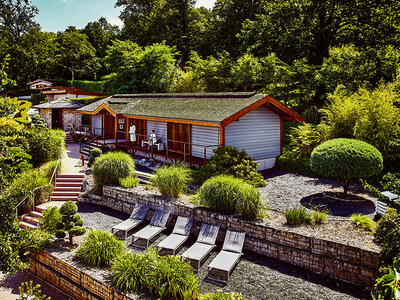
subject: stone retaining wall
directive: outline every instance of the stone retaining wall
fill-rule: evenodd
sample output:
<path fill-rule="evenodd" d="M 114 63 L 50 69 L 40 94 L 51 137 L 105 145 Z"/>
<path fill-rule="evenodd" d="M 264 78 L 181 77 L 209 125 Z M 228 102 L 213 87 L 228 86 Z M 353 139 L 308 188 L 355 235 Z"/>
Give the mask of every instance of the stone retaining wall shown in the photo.
<path fill-rule="evenodd" d="M 29 271 L 70 296 L 78 300 L 105 299 L 128 300 L 134 300 L 126 295 L 125 295 L 114 288 L 92 277 L 45 251 L 42 252 L 29 259 L 30 266 Z"/>
<path fill-rule="evenodd" d="M 168 228 L 173 228 L 176 216 L 184 216 L 193 218 L 195 222 L 191 234 L 197 236 L 201 222 L 220 226 L 218 241 L 222 243 L 227 229 L 246 232 L 246 238 L 243 250 L 251 251 L 265 256 L 270 257 L 322 274 L 338 279 L 364 286 L 372 286 L 378 274 L 379 260 L 379 252 L 373 251 L 319 238 L 309 235 L 292 232 L 286 227 L 264 223 L 260 221 L 247 221 L 233 216 L 216 213 L 203 208 L 176 200 L 167 199 L 156 193 L 137 189 L 129 189 L 113 186 L 104 186 L 103 191 L 103 197 L 91 195 L 79 200 L 109 207 L 115 210 L 130 214 L 136 203 L 148 204 L 151 208 L 146 217 L 150 221 L 153 209 L 159 207 L 170 211 L 175 218 L 170 218 L 167 224 Z"/>

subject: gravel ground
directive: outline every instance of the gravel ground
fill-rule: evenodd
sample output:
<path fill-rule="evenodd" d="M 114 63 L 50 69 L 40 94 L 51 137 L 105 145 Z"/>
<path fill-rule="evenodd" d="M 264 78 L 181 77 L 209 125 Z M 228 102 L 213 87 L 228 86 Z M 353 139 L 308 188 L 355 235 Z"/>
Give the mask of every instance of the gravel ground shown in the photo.
<path fill-rule="evenodd" d="M 313 273 L 276 260 L 252 254 L 246 253 L 245 254 L 231 275 L 228 285 L 223 286 L 207 279 L 205 279 L 207 271 L 207 266 L 216 255 L 220 248 L 217 248 L 203 264 L 198 275 L 201 280 L 201 290 L 204 292 L 216 291 L 222 288 L 227 291 L 235 291 L 240 292 L 248 299 L 359 299 L 364 299 L 368 298 L 368 292 L 363 289 L 322 276 Z M 128 215 L 104 207 L 83 203 L 79 203 L 79 212 L 87 226 L 104 230 L 110 231 L 113 226 L 128 217 Z M 93 276 L 109 282 L 109 278 L 105 272 L 95 269 L 85 268 Z M 72 261 L 69 254 L 60 252 L 59 255 L 77 265 L 77 263 Z M 178 253 L 182 253 L 195 240 L 190 240 Z M 154 241 L 153 245 L 162 240 L 166 236 L 164 235 Z M 147 298 L 149 295 L 141 295 L 142 298 Z"/>

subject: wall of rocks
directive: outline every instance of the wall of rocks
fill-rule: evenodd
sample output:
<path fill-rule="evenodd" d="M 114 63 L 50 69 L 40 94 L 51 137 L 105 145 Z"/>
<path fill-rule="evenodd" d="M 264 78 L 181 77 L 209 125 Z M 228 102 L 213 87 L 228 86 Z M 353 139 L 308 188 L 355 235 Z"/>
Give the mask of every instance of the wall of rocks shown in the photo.
<path fill-rule="evenodd" d="M 81 125 L 81 114 L 80 114 L 75 110 L 77 109 L 63 109 L 63 129 L 67 131 L 70 130 L 75 124 L 75 128 L 79 128 Z"/>
<path fill-rule="evenodd" d="M 253 221 L 243 220 L 235 216 L 219 214 L 191 204 L 174 199 L 167 199 L 153 191 L 134 189 L 128 189 L 111 185 L 103 187 L 103 196 L 90 195 L 79 200 L 109 207 L 115 210 L 130 214 L 136 203 L 147 204 L 151 207 L 146 217 L 150 221 L 153 209 L 159 207 L 170 211 L 175 218 L 170 218 L 167 225 L 170 229 L 174 227 L 176 216 L 184 216 L 193 218 L 195 222 L 191 234 L 197 237 L 201 223 L 206 223 L 220 226 L 220 232 L 218 238 L 218 242 L 222 243 L 227 229 L 237 231 L 246 232 L 246 238 L 244 246 L 244 250 L 250 251 L 298 266 L 322 274 L 338 279 L 364 286 L 372 286 L 378 274 L 379 260 L 379 252 L 314 237 L 315 236 L 290 231 L 287 227 L 269 224 L 259 221 Z"/>

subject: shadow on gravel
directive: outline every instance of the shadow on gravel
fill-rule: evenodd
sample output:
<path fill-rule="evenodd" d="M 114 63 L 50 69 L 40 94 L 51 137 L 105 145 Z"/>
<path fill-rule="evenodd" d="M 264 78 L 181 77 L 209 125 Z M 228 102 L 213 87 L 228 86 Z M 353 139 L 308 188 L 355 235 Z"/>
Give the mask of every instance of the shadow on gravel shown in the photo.
<path fill-rule="evenodd" d="M 355 213 L 358 213 L 367 215 L 375 213 L 375 205 L 373 201 L 369 200 L 362 200 L 355 202 L 349 202 L 329 199 L 324 197 L 322 193 L 315 194 L 305 197 L 300 200 L 300 203 L 307 208 L 312 208 L 312 206 L 318 206 L 322 208 L 327 208 L 333 216 L 340 216 L 347 217 Z"/>

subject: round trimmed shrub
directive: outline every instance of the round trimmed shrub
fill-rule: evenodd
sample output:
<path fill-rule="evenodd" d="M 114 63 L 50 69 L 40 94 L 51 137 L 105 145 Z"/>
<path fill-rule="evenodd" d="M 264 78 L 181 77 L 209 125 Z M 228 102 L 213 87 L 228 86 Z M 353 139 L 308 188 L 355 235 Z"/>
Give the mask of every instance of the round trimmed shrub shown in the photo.
<path fill-rule="evenodd" d="M 101 188 L 104 184 L 119 184 L 119 180 L 134 175 L 135 168 L 135 164 L 133 158 L 129 154 L 121 152 L 108 152 L 110 153 L 103 154 L 96 159 L 93 166 L 93 171 L 92 171 L 97 188 Z"/>
<path fill-rule="evenodd" d="M 100 156 L 101 154 L 102 156 L 102 150 L 98 148 L 93 148 L 90 152 L 90 154 L 88 162 L 88 166 L 91 167 L 93 164 L 96 158 Z"/>
<path fill-rule="evenodd" d="M 347 194 L 348 188 L 352 180 L 355 179 L 368 177 L 379 173 L 383 167 L 383 161 L 381 153 L 373 146 L 367 143 L 358 140 L 341 138 L 330 140 L 316 147 L 311 154 L 310 162 L 310 166 L 312 170 L 324 176 L 336 178 L 343 188 L 346 196 Z"/>
<path fill-rule="evenodd" d="M 165 166 L 157 170 L 156 176 L 151 179 L 152 184 L 157 188 L 163 196 L 168 197 L 176 198 L 187 191 L 187 187 L 189 183 L 190 179 L 190 170 L 184 167 L 173 165 L 171 166 Z"/>
<path fill-rule="evenodd" d="M 65 218 L 64 216 L 69 216 L 74 215 L 77 213 L 78 209 L 77 205 L 73 202 L 72 201 L 68 201 L 61 206 L 59 212 L 60 210 L 61 215 L 63 215 L 63 218 L 62 217 L 63 222 L 65 222 Z"/>
<path fill-rule="evenodd" d="M 125 249 L 123 242 L 116 239 L 115 236 L 108 232 L 102 231 L 97 229 L 88 233 L 86 241 L 80 246 L 74 257 L 88 265 L 98 267 L 106 267 L 110 266 L 113 259 L 122 254 Z"/>
<path fill-rule="evenodd" d="M 256 218 L 260 213 L 263 207 L 259 190 L 253 186 L 240 179 L 225 175 L 221 175 L 208 179 L 200 188 L 197 194 L 197 198 L 200 204 L 225 214 L 238 214 L 248 218 Z"/>

